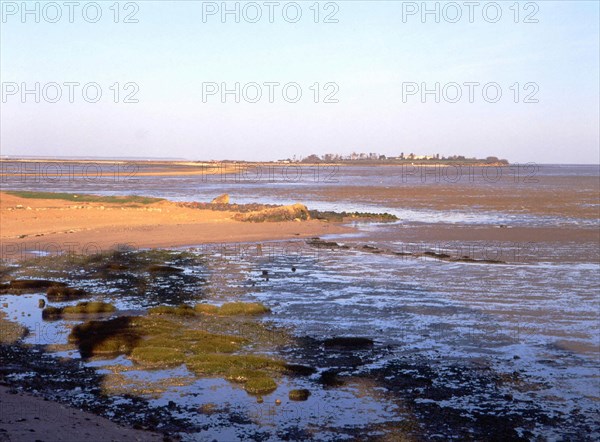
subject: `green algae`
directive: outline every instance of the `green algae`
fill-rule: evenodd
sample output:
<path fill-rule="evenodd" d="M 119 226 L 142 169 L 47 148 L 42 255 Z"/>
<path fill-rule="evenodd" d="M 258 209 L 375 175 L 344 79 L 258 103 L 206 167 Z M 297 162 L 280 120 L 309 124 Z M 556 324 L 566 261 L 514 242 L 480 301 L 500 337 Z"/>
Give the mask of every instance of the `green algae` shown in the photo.
<path fill-rule="evenodd" d="M 74 306 L 58 307 L 48 306 L 42 312 L 42 318 L 46 319 L 59 318 L 64 315 L 83 314 L 111 313 L 117 311 L 113 304 L 96 301 L 94 302 L 81 302 Z"/>

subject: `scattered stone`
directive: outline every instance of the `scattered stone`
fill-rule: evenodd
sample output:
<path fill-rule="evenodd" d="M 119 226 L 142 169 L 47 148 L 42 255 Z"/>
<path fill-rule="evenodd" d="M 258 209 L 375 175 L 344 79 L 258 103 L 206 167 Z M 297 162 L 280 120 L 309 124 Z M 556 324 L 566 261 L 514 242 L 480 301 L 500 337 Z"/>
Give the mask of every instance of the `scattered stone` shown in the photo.
<path fill-rule="evenodd" d="M 286 370 L 287 370 L 292 374 L 303 376 L 309 376 L 313 374 L 317 371 L 315 368 L 309 366 L 298 364 L 286 364 L 285 366 Z"/>
<path fill-rule="evenodd" d="M 211 201 L 211 204 L 229 204 L 230 200 L 230 199 L 229 195 L 225 193 L 215 198 Z"/>
<path fill-rule="evenodd" d="M 357 349 L 371 347 L 373 346 L 373 340 L 369 338 L 361 337 L 334 337 L 336 338 L 326 339 L 324 343 L 325 348 L 334 348 L 353 349 Z"/>
<path fill-rule="evenodd" d="M 296 219 L 303 220 L 311 220 L 310 215 L 305 205 L 298 203 L 292 205 L 269 208 L 261 210 L 244 213 L 236 213 L 233 219 L 246 222 L 271 222 L 292 221 Z"/>
<path fill-rule="evenodd" d="M 307 244 L 314 247 L 319 248 L 327 248 L 334 249 L 339 248 L 344 249 L 348 249 L 349 247 L 345 245 L 341 245 L 336 242 L 330 241 L 326 241 L 316 237 L 317 238 L 312 238 L 308 240 L 307 239 Z"/>
<path fill-rule="evenodd" d="M 216 404 L 212 403 L 205 403 L 198 408 L 198 412 L 202 414 L 209 415 L 213 414 L 217 411 L 218 411 Z"/>
<path fill-rule="evenodd" d="M 41 289 L 45 289 L 49 287 L 66 287 L 65 283 L 55 281 L 39 279 L 33 280 L 12 280 L 9 285 L 9 289 L 26 290 Z"/>
<path fill-rule="evenodd" d="M 450 255 L 443 253 L 438 253 L 431 251 L 425 251 L 423 254 L 427 256 L 436 257 L 434 258 L 442 259 L 446 259 L 450 258 Z"/>
<path fill-rule="evenodd" d="M 321 384 L 325 386 L 334 387 L 344 385 L 344 382 L 338 378 L 337 372 L 333 370 L 327 370 L 322 373 L 320 379 Z"/>
<path fill-rule="evenodd" d="M 47 289 L 46 295 L 49 301 L 62 301 L 67 300 L 76 299 L 87 296 L 88 294 L 85 290 L 81 289 L 72 288 L 72 287 L 61 286 L 59 287 L 51 287 Z"/>
<path fill-rule="evenodd" d="M 154 264 L 156 265 L 150 265 L 147 270 L 151 273 L 180 273 L 184 271 L 182 268 L 166 265 L 158 265 Z"/>
<path fill-rule="evenodd" d="M 116 311 L 116 309 L 113 304 L 97 301 L 93 302 L 81 302 L 74 306 L 56 307 L 49 306 L 42 311 L 42 319 L 56 319 L 60 318 L 64 315 L 73 314 L 86 314 L 109 313 Z"/>
<path fill-rule="evenodd" d="M 306 401 L 310 395 L 310 391 L 306 389 L 294 389 L 289 391 L 289 399 L 293 401 Z"/>
<path fill-rule="evenodd" d="M 277 385 L 273 379 L 269 377 L 266 376 L 262 377 L 250 377 L 244 385 L 244 389 L 250 394 L 260 395 L 267 394 L 271 393 L 277 389 Z"/>
<path fill-rule="evenodd" d="M 117 263 L 108 263 L 107 265 L 106 263 L 105 269 L 111 271 L 119 271 L 128 270 L 129 268 L 128 266 L 123 264 Z"/>

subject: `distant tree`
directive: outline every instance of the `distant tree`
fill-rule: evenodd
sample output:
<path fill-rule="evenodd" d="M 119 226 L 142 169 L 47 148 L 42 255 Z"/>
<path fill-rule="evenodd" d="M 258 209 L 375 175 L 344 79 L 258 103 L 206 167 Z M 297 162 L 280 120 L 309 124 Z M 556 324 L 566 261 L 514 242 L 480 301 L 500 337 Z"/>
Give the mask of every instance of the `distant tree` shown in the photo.
<path fill-rule="evenodd" d="M 315 154 L 312 154 L 308 156 L 301 160 L 302 163 L 317 163 L 321 162 L 321 160 L 319 156 Z"/>

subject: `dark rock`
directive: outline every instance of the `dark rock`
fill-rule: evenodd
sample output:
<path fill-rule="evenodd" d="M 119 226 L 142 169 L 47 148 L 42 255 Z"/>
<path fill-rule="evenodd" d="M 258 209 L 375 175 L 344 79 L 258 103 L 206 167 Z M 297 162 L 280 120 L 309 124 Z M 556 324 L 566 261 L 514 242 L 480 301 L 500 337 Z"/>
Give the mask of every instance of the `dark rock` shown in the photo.
<path fill-rule="evenodd" d="M 365 348 L 373 346 L 373 340 L 369 338 L 361 337 L 335 337 L 324 341 L 324 346 L 327 348 L 339 348 L 350 349 Z"/>
<path fill-rule="evenodd" d="M 111 271 L 122 271 L 127 270 L 130 268 L 128 266 L 123 264 L 117 263 L 108 263 L 107 265 L 106 263 L 105 269 Z"/>
<path fill-rule="evenodd" d="M 337 372 L 333 370 L 327 370 L 322 373 L 320 379 L 322 385 L 332 387 L 344 385 L 344 382 L 338 378 Z"/>
<path fill-rule="evenodd" d="M 154 264 L 156 265 L 150 265 L 147 270 L 151 273 L 180 273 L 184 271 L 182 268 L 166 265 L 158 265 Z"/>
<path fill-rule="evenodd" d="M 450 255 L 443 253 L 438 253 L 430 251 L 426 251 L 426 252 L 422 253 L 427 256 L 431 256 L 440 259 L 449 259 L 450 257 Z"/>
<path fill-rule="evenodd" d="M 65 300 L 76 299 L 88 296 L 88 294 L 85 290 L 68 287 L 51 287 L 47 290 L 46 295 L 49 301 L 60 301 Z"/>
<path fill-rule="evenodd" d="M 41 289 L 45 289 L 51 287 L 64 287 L 67 285 L 64 283 L 55 281 L 39 279 L 40 280 L 14 280 L 10 281 L 9 288 L 12 289 L 22 290 Z"/>
<path fill-rule="evenodd" d="M 289 391 L 289 399 L 293 401 L 306 401 L 310 395 L 310 391 L 306 389 L 294 389 Z"/>
<path fill-rule="evenodd" d="M 309 366 L 298 364 L 286 364 L 285 367 L 290 373 L 303 376 L 309 376 L 313 374 L 317 371 L 315 368 Z"/>

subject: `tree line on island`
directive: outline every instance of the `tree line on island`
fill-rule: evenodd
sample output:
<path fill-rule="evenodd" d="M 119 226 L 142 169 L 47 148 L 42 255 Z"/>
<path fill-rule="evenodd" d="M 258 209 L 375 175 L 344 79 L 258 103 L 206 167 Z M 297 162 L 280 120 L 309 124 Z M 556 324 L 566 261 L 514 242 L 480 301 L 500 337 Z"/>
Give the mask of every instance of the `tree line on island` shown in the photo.
<path fill-rule="evenodd" d="M 328 153 L 322 155 L 312 154 L 305 157 L 296 157 L 278 160 L 279 162 L 290 163 L 339 163 L 348 162 L 379 163 L 384 162 L 388 163 L 403 162 L 412 162 L 416 161 L 421 162 L 454 162 L 496 164 L 510 164 L 506 159 L 500 159 L 495 156 L 487 156 L 486 158 L 466 157 L 462 155 L 441 156 L 440 154 L 428 155 L 417 155 L 411 152 L 406 155 L 403 151 L 397 156 L 388 156 L 375 153 L 354 153 L 346 155 Z"/>

